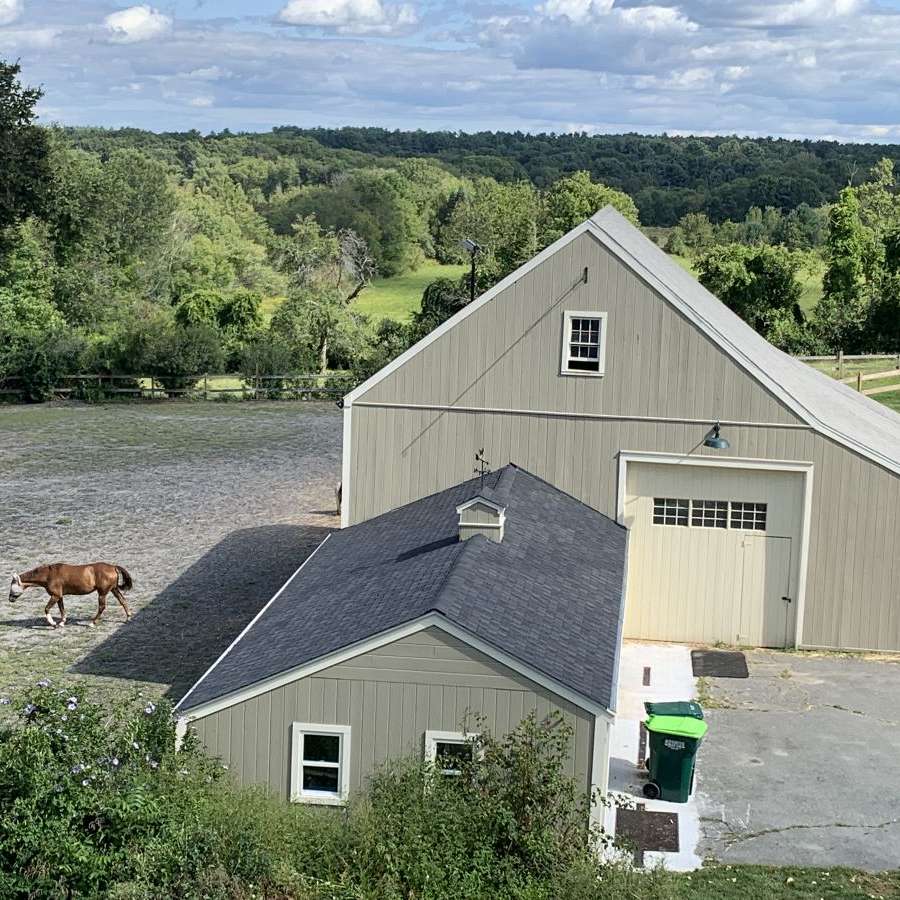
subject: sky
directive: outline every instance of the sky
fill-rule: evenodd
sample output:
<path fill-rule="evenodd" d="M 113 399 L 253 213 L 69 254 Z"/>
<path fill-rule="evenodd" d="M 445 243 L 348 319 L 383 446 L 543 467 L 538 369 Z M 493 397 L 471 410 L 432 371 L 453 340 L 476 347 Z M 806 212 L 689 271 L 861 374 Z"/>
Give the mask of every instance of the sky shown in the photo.
<path fill-rule="evenodd" d="M 42 122 L 72 125 L 133 126 L 155 130 L 266 130 L 277 125 L 321 126 L 370 125 L 406 129 L 622 132 L 806 137 L 856 141 L 900 141 L 900 0 L 403 0 L 164 0 L 143 4 L 105 0 L 0 0 L 0 58 L 21 61 L 24 81 L 45 90 L 39 109 Z"/>

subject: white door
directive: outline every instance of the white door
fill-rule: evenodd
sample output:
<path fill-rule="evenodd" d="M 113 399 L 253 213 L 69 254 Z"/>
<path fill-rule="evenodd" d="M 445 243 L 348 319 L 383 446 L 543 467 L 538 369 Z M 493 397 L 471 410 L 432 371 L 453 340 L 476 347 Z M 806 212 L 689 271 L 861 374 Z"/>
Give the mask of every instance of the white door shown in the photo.
<path fill-rule="evenodd" d="M 629 530 L 629 544 L 625 636 L 641 639 L 782 647 L 793 643 L 796 609 L 791 586 L 796 583 L 796 555 L 802 525 L 803 476 L 796 472 L 629 462 L 627 470 L 624 518 Z"/>

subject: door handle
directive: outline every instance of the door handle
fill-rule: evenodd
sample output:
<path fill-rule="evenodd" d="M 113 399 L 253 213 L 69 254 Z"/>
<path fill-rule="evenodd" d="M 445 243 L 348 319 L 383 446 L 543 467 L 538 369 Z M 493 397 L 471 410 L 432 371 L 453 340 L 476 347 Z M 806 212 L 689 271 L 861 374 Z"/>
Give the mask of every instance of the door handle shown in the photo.
<path fill-rule="evenodd" d="M 787 603 L 791 603 L 792 602 L 792 598 L 788 596 L 782 596 L 782 600 Z"/>

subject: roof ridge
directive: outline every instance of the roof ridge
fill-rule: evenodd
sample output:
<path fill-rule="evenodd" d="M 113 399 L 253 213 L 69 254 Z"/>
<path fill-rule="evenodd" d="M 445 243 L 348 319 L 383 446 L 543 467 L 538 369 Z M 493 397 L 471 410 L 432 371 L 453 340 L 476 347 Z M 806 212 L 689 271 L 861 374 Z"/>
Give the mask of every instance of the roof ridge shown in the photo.
<path fill-rule="evenodd" d="M 519 465 L 514 463 L 509 463 L 518 471 L 528 476 L 534 480 L 549 488 L 556 493 L 561 495 L 567 500 L 586 508 L 596 515 L 610 522 L 623 530 L 627 531 L 627 528 L 612 517 L 602 512 L 584 501 L 560 488 L 551 482 L 541 477 Z"/>

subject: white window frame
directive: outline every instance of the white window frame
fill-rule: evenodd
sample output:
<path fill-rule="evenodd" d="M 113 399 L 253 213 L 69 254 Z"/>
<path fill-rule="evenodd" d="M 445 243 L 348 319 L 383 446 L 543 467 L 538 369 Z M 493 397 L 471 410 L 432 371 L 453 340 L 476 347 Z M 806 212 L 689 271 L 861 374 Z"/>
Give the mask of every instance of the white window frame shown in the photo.
<path fill-rule="evenodd" d="M 565 375 L 570 375 L 592 377 L 603 377 L 605 373 L 605 361 L 608 313 L 596 311 L 575 311 L 565 310 L 563 316 L 561 357 L 560 374 Z M 569 354 L 569 350 L 572 328 L 572 320 L 578 318 L 599 320 L 598 371 L 591 371 L 575 368 L 570 368 L 571 358 Z"/>
<path fill-rule="evenodd" d="M 437 744 L 442 743 L 467 744 L 472 747 L 474 753 L 473 739 L 477 739 L 480 734 L 455 731 L 426 730 L 424 743 L 425 757 L 426 762 L 437 764 Z M 441 775 L 454 776 L 460 773 L 450 770 L 441 770 Z"/>
<path fill-rule="evenodd" d="M 313 723 L 293 722 L 291 726 L 291 801 L 313 804 L 334 805 L 343 805 L 348 800 L 351 751 L 351 726 Z M 302 774 L 304 762 L 302 757 L 303 737 L 308 734 L 340 738 L 339 761 L 335 764 L 310 762 L 311 765 L 322 765 L 336 768 L 338 772 L 338 792 L 304 790 Z"/>

